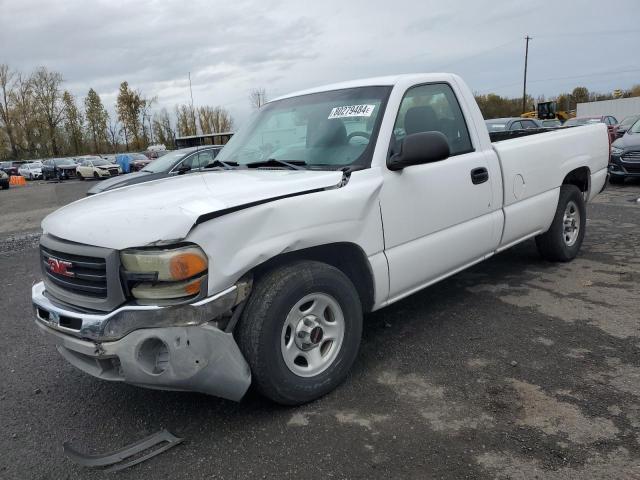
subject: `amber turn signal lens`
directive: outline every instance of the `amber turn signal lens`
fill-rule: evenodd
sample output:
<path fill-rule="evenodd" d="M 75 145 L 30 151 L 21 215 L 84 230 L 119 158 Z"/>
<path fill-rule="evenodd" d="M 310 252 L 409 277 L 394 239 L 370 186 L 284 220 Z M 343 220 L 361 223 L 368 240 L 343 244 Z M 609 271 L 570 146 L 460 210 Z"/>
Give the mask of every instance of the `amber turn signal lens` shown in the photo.
<path fill-rule="evenodd" d="M 175 256 L 170 261 L 170 274 L 174 280 L 183 280 L 194 276 L 206 270 L 207 266 L 207 260 L 200 255 L 190 252 L 186 252 Z"/>

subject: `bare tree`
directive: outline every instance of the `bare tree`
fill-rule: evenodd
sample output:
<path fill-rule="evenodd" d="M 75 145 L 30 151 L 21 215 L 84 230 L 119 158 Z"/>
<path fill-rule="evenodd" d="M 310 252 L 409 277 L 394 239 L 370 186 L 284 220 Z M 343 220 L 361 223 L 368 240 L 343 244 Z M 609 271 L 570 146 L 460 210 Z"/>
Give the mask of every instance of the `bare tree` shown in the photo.
<path fill-rule="evenodd" d="M 113 152 L 116 153 L 118 149 L 120 133 L 120 128 L 117 120 L 112 120 L 114 121 L 109 121 L 107 129 L 109 138 Z"/>
<path fill-rule="evenodd" d="M 32 83 L 30 78 L 24 78 L 20 73 L 15 83 L 15 88 L 12 95 L 15 113 L 15 124 L 18 130 L 17 141 L 19 147 L 26 152 L 29 157 L 37 155 L 38 151 L 38 147 L 42 138 L 40 124 L 42 123 L 35 109 Z"/>
<path fill-rule="evenodd" d="M 8 65 L 4 64 L 0 64 L 0 119 L 3 125 L 8 138 L 12 154 L 14 158 L 18 158 L 18 153 L 13 123 L 12 106 L 12 95 L 15 84 L 13 80 L 15 73 L 10 71 Z"/>
<path fill-rule="evenodd" d="M 36 109 L 40 112 L 47 127 L 52 154 L 59 155 L 59 150 L 56 138 L 57 134 L 57 129 L 64 116 L 64 108 L 62 100 L 61 85 L 63 80 L 61 74 L 57 72 L 51 72 L 44 67 L 39 67 L 32 77 L 33 91 Z"/>
<path fill-rule="evenodd" d="M 174 145 L 175 141 L 175 132 L 172 127 L 169 114 L 164 107 L 159 113 L 156 113 L 153 117 L 153 131 L 157 142 L 166 146 Z"/>
<path fill-rule="evenodd" d="M 268 101 L 267 99 L 266 90 L 263 88 L 257 88 L 250 91 L 249 99 L 251 104 L 254 109 L 258 109 L 262 107 Z"/>

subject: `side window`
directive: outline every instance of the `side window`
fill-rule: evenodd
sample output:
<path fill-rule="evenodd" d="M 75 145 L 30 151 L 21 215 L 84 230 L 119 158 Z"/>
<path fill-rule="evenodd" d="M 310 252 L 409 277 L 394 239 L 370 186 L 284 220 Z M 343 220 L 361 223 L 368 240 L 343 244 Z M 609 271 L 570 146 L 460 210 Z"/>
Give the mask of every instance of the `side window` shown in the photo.
<path fill-rule="evenodd" d="M 200 169 L 205 167 L 213 161 L 213 157 L 212 150 L 209 150 L 198 153 L 193 163 L 192 168 L 196 169 L 196 168 Z"/>
<path fill-rule="evenodd" d="M 473 151 L 472 145 L 464 117 L 454 93 L 449 84 L 429 84 L 412 87 L 406 92 L 400 106 L 393 132 L 392 146 L 395 151 L 395 145 L 407 135 L 431 131 L 438 131 L 444 134 L 447 138 L 452 156 Z"/>
<path fill-rule="evenodd" d="M 524 124 L 524 128 L 527 129 L 533 129 L 537 128 L 537 127 L 536 123 L 530 120 L 529 120 L 521 122 Z"/>
<path fill-rule="evenodd" d="M 523 129 L 522 122 L 518 121 L 514 122 L 513 122 L 510 128 L 510 130 L 519 130 Z"/>

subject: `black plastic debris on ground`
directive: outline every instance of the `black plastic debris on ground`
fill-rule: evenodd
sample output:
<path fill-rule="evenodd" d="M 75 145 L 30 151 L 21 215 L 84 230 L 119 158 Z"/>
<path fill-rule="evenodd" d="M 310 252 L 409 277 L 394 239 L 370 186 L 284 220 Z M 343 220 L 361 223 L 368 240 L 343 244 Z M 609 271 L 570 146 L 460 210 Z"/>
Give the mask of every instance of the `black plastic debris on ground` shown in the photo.
<path fill-rule="evenodd" d="M 136 465 L 157 455 L 181 443 L 184 440 L 175 436 L 166 430 L 162 430 L 141 440 L 116 451 L 102 455 L 87 455 L 77 451 L 67 441 L 63 445 L 63 450 L 67 457 L 77 464 L 90 468 L 99 468 L 103 470 L 112 472 L 121 470 Z"/>

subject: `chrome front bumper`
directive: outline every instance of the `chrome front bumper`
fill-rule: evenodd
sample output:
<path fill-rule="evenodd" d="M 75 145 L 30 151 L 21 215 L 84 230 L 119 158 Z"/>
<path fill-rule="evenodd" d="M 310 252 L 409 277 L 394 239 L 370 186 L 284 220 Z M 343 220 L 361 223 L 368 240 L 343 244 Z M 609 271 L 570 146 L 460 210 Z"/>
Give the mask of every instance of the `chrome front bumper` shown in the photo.
<path fill-rule="evenodd" d="M 87 373 L 104 380 L 119 381 L 155 389 L 195 391 L 237 401 L 241 399 L 251 383 L 250 370 L 231 333 L 220 330 L 212 320 L 235 305 L 240 297 L 239 288 L 235 286 L 219 294 L 192 304 L 170 307 L 146 306 L 124 306 L 107 314 L 84 313 L 54 304 L 47 298 L 43 283 L 33 286 L 32 294 L 37 326 L 56 347 L 62 356 L 73 365 Z"/>

